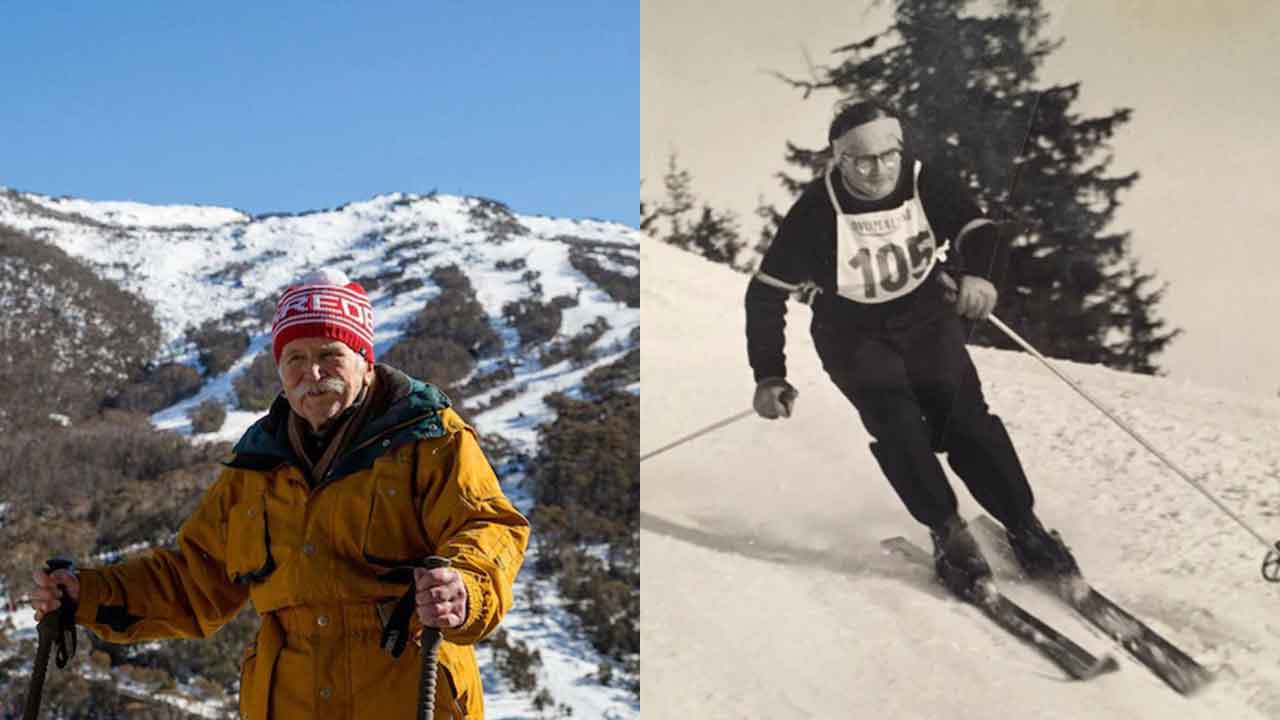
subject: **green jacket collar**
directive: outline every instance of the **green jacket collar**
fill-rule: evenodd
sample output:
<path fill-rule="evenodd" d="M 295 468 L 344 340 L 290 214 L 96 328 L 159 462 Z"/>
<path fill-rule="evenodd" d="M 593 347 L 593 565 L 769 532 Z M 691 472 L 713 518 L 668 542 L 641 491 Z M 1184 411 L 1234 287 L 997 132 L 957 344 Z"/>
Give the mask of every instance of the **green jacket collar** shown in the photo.
<path fill-rule="evenodd" d="M 425 438 L 442 437 L 445 433 L 439 412 L 451 406 L 449 398 L 435 386 L 416 379 L 388 365 L 379 364 L 374 367 L 380 382 L 387 383 L 391 389 L 389 408 L 384 413 L 369 420 L 351 444 L 351 450 L 334 464 L 332 476 L 342 476 L 369 467 L 377 457 L 407 442 Z M 273 403 L 267 415 L 255 422 L 245 433 L 233 448 L 233 457 L 223 464 L 229 467 L 260 470 L 270 469 L 283 464 L 300 465 L 288 442 L 287 422 L 290 409 L 287 399 L 282 393 Z"/>

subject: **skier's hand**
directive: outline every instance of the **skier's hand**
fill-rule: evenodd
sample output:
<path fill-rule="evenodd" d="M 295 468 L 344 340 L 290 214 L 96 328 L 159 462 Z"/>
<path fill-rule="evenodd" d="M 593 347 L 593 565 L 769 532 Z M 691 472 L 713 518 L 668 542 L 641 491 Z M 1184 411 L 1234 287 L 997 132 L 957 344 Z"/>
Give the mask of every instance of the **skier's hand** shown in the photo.
<path fill-rule="evenodd" d="M 450 628 L 461 626 L 467 615 L 468 592 L 460 574 L 455 570 L 448 568 L 437 568 L 433 569 L 415 568 L 414 573 L 416 590 L 415 597 L 416 609 L 420 620 L 425 627 Z"/>
<path fill-rule="evenodd" d="M 29 599 L 29 603 L 35 612 L 37 622 L 45 615 L 58 609 L 62 602 L 58 588 L 61 587 L 72 602 L 78 602 L 79 590 L 78 577 L 71 570 L 57 570 L 50 574 L 42 569 L 36 569 L 32 575 L 35 585 Z"/>
<path fill-rule="evenodd" d="M 753 407 L 756 413 L 765 419 L 789 418 L 793 410 L 798 391 L 783 378 L 775 377 L 769 377 L 761 380 L 757 385 L 753 400 Z"/>
<path fill-rule="evenodd" d="M 946 288 L 946 297 L 955 303 L 957 312 L 960 316 L 970 319 L 985 319 L 994 309 L 998 298 L 998 294 L 993 284 L 980 276 L 962 275 L 958 287 L 955 280 L 943 272 L 939 277 Z"/>

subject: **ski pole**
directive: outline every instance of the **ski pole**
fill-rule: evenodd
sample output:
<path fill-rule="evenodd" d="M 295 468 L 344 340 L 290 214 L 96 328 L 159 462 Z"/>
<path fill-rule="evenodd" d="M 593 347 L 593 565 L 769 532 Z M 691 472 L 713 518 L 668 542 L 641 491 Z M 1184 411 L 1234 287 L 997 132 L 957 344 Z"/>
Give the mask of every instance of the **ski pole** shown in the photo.
<path fill-rule="evenodd" d="M 1224 513 L 1263 544 L 1267 549 L 1267 555 L 1262 564 L 1262 576 L 1270 582 L 1280 582 L 1280 540 L 1272 544 L 1165 455 L 1077 384 L 1051 364 L 1047 359 L 1025 340 L 992 313 L 986 318 L 1022 348 L 1042 363 L 1074 390 L 1172 470 L 1186 482 L 1206 497 Z"/>
<path fill-rule="evenodd" d="M 37 625 L 38 643 L 36 656 L 25 699 L 23 720 L 37 720 L 52 647 L 56 642 L 58 651 L 56 661 L 59 668 L 65 667 L 70 657 L 75 651 L 76 638 L 75 631 L 75 608 L 63 589 L 58 586 L 61 602 L 59 608 L 43 615 Z M 62 569 L 70 569 L 73 565 L 70 560 L 55 558 L 47 561 L 45 571 L 49 573 Z"/>
<path fill-rule="evenodd" d="M 442 641 L 441 630 L 433 627 L 424 627 L 421 640 L 421 660 L 417 719 L 422 720 L 432 720 L 434 713 L 435 692 L 437 683 L 438 651 Z M 431 556 L 426 559 L 423 565 L 427 570 L 449 566 L 449 559 L 437 556 Z"/>
<path fill-rule="evenodd" d="M 723 419 L 701 429 L 680 438 L 651 452 L 645 454 L 640 457 L 641 462 L 709 433 L 754 414 L 754 409 L 748 409 Z"/>

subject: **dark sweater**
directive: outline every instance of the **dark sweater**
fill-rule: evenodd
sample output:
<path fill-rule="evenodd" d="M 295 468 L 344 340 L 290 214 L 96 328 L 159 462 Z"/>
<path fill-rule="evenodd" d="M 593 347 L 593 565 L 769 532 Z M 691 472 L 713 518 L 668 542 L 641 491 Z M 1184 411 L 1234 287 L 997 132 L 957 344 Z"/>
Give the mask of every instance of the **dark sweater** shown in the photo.
<path fill-rule="evenodd" d="M 818 292 L 813 296 L 811 333 L 849 334 L 908 327 L 936 319 L 942 312 L 954 312 L 937 277 L 944 267 L 940 262 L 921 286 L 905 296 L 879 304 L 863 304 L 846 299 L 836 293 L 836 216 L 824 181 L 821 176 L 807 186 L 789 210 L 762 261 L 758 276 L 751 280 L 745 298 L 748 357 L 756 379 L 786 376 L 784 341 L 786 301 L 791 292 L 775 285 L 816 286 Z M 993 223 L 974 223 L 985 218 L 971 191 L 952 176 L 923 163 L 918 182 L 920 200 L 938 245 L 951 241 L 944 269 L 955 278 L 967 273 L 995 281 L 1005 264 L 1008 252 Z M 915 195 L 914 160 L 907 156 L 903 162 L 898 184 L 887 197 L 873 201 L 856 198 L 845 189 L 836 171 L 831 180 L 843 213 L 863 213 L 895 208 Z"/>

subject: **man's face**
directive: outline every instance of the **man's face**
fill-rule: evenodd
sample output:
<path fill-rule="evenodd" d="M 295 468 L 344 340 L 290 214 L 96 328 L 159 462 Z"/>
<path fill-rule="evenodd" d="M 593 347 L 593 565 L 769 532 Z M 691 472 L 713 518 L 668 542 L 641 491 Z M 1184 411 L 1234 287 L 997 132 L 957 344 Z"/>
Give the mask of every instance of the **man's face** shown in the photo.
<path fill-rule="evenodd" d="M 855 195 L 864 199 L 875 200 L 887 196 L 896 186 L 901 172 L 903 141 L 903 134 L 899 120 L 892 118 L 879 118 L 850 129 L 832 143 L 834 156 L 847 188 Z"/>
<path fill-rule="evenodd" d="M 290 405 L 294 412 L 308 421 L 316 432 L 322 431 L 331 420 L 353 404 L 360 392 L 370 381 L 374 372 L 372 364 L 368 363 L 343 342 L 322 337 L 296 339 L 288 343 L 281 352 L 279 374 Z"/>

